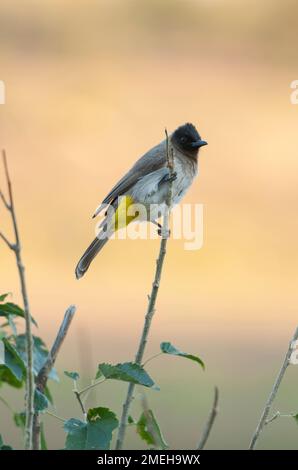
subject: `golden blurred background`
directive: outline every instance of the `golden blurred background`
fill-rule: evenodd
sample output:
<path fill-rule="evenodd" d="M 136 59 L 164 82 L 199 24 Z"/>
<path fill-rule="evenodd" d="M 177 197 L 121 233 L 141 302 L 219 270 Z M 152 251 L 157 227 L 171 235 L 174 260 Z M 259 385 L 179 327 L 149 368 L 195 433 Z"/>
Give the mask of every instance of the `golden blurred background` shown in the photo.
<path fill-rule="evenodd" d="M 110 188 L 143 152 L 164 138 L 164 127 L 170 130 L 187 121 L 193 122 L 210 145 L 201 151 L 200 175 L 184 202 L 204 204 L 204 247 L 198 251 L 184 251 L 182 241 L 170 241 L 147 357 L 158 351 L 160 341 L 170 341 L 183 350 L 202 356 L 207 366 L 203 373 L 196 364 L 177 358 L 163 357 L 149 364 L 148 370 L 162 391 L 147 393 L 167 440 L 172 448 L 194 448 L 211 406 L 214 383 L 220 389 L 220 413 L 207 448 L 228 449 L 246 448 L 298 320 L 297 227 L 298 174 L 297 141 L 298 107 L 290 103 L 290 83 L 297 78 L 298 3 L 293 0 L 75 0 L 24 0 L 3 0 L 0 5 L 0 78 L 6 84 L 6 104 L 0 107 L 0 146 L 6 148 L 12 174 L 33 316 L 40 323 L 37 333 L 51 343 L 67 306 L 74 302 L 79 310 L 58 361 L 58 370 L 78 370 L 85 385 L 94 376 L 97 363 L 133 360 L 151 285 L 159 241 L 111 241 L 80 283 L 73 277 L 76 263 L 95 233 L 91 214 Z M 270 424 L 261 437 L 260 448 L 297 448 L 298 430 L 294 420 L 280 419 Z M 0 292 L 13 291 L 13 301 L 20 302 L 18 279 L 12 255 L 2 243 L 0 247 Z M 52 387 L 59 416 L 80 418 L 80 411 L 71 391 L 72 383 L 62 376 L 60 384 Z M 288 372 L 274 408 L 283 412 L 298 412 L 297 371 L 293 366 Z M 126 384 L 103 384 L 90 398 L 90 404 L 111 407 L 120 415 Z M 21 438 L 5 408 L 0 404 L 0 427 L 5 441 L 21 447 Z M 65 437 L 60 422 L 45 416 L 49 448 L 62 448 Z M 20 408 L 19 393 L 5 388 L 0 393 Z M 128 433 L 127 446 L 134 449 L 144 446 L 132 430 Z M 8 234 L 12 232 L 4 208 L 0 208 L 0 227 Z M 137 399 L 132 414 L 137 417 L 139 407 Z M 1 188 L 5 182 L 1 171 Z"/>

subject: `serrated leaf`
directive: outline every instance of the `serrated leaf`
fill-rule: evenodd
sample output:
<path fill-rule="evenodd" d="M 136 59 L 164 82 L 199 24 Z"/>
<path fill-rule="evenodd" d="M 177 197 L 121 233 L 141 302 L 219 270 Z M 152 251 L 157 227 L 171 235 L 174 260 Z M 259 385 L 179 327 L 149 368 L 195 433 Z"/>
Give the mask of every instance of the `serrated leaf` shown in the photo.
<path fill-rule="evenodd" d="M 65 448 L 68 450 L 106 450 L 110 448 L 113 430 L 117 428 L 118 424 L 118 420 L 115 414 L 107 408 L 98 407 L 100 408 L 94 408 L 89 410 L 87 416 L 87 422 L 85 423 L 77 419 L 72 418 L 64 423 L 64 429 L 68 434 L 66 440 Z"/>
<path fill-rule="evenodd" d="M 72 372 L 64 371 L 64 374 L 68 377 L 75 381 L 79 379 L 80 375 L 79 377 L 79 373 L 75 372 Z"/>
<path fill-rule="evenodd" d="M 0 304 L 0 316 L 8 317 L 9 315 L 13 315 L 18 317 L 25 318 L 25 313 L 23 309 L 17 305 L 11 302 L 6 302 L 8 303 Z M 33 317 L 31 317 L 31 320 L 34 325 L 37 326 L 37 324 Z"/>
<path fill-rule="evenodd" d="M 19 388 L 21 387 L 25 376 L 26 367 L 24 362 L 22 358 L 19 354 L 15 347 L 5 338 L 1 340 L 4 344 L 4 364 L 0 364 L 0 382 L 5 382 L 14 387 Z"/>
<path fill-rule="evenodd" d="M 34 407 L 35 411 L 40 412 L 41 412 L 47 409 L 49 404 L 48 401 L 47 397 L 41 392 L 37 389 L 35 389 L 34 400 Z"/>
<path fill-rule="evenodd" d="M 98 370 L 105 378 L 119 380 L 145 386 L 150 388 L 154 386 L 154 382 L 144 369 L 140 365 L 130 362 L 113 365 L 104 363 L 98 365 Z M 97 374 L 96 379 L 99 375 Z"/>
<path fill-rule="evenodd" d="M 156 419 L 152 410 L 148 410 L 145 412 L 143 412 L 136 424 L 136 428 L 137 432 L 141 438 L 148 444 L 164 450 L 168 448 L 168 444 L 165 441 L 162 434 L 158 423 Z"/>
<path fill-rule="evenodd" d="M 33 337 L 34 350 L 33 352 L 34 360 L 34 364 L 33 368 L 34 370 L 34 374 L 37 375 L 40 370 L 43 366 L 48 356 L 48 351 L 45 344 L 41 338 L 34 336 Z M 26 346 L 26 338 L 24 334 L 20 334 L 15 339 L 16 343 L 16 347 L 24 362 L 27 363 Z M 49 378 L 58 382 L 59 380 L 56 370 L 53 368 L 49 374 Z"/>
<path fill-rule="evenodd" d="M 196 362 L 204 369 L 205 369 L 205 365 L 203 361 L 197 356 L 187 353 L 183 352 L 179 350 L 169 342 L 162 342 L 160 346 L 161 351 L 166 354 L 174 355 L 186 358 Z"/>

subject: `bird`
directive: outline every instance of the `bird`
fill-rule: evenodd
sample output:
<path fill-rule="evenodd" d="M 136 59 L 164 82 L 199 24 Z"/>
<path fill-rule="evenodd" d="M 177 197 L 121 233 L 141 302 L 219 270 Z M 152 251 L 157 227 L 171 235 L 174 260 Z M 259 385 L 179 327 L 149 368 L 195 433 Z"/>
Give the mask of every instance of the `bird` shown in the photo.
<path fill-rule="evenodd" d="M 161 226 L 156 219 L 161 213 L 159 207 L 166 203 L 170 184 L 172 196 L 171 205 L 179 203 L 193 182 L 198 173 L 198 156 L 200 148 L 208 144 L 200 135 L 194 125 L 189 123 L 180 126 L 168 137 L 145 153 L 117 183 L 106 196 L 94 213 L 93 218 L 97 216 L 104 210 L 104 218 L 99 227 L 99 233 L 83 254 L 78 263 L 75 270 L 76 279 L 80 279 L 85 274 L 93 260 L 116 231 L 124 227 L 133 221 L 140 220 L 146 220 L 155 224 L 159 227 L 159 234 L 161 234 Z M 133 204 L 142 204 L 146 209 L 146 218 L 138 219 L 138 214 L 127 216 L 128 208 Z M 173 171 L 170 171 L 168 164 L 168 145 L 172 152 L 173 158 Z M 153 206 L 154 210 L 150 210 Z"/>

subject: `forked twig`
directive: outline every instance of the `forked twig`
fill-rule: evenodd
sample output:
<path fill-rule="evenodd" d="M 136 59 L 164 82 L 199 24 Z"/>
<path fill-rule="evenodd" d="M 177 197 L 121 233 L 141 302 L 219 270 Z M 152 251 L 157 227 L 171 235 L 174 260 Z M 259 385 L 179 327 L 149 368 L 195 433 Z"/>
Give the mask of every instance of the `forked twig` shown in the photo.
<path fill-rule="evenodd" d="M 287 350 L 282 366 L 278 374 L 272 389 L 270 393 L 261 416 L 260 420 L 258 424 L 255 432 L 253 435 L 249 448 L 250 450 L 254 450 L 260 435 L 264 427 L 268 421 L 268 417 L 274 400 L 276 396 L 284 376 L 287 368 L 289 366 L 292 353 L 296 347 L 296 343 L 298 339 L 298 326 L 297 328 Z"/>

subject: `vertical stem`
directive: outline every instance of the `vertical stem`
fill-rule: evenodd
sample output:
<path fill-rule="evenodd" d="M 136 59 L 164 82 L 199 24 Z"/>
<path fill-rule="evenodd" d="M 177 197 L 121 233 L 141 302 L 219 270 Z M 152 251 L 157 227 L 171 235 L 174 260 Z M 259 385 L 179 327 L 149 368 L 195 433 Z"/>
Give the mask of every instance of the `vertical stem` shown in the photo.
<path fill-rule="evenodd" d="M 151 324 L 155 311 L 155 306 L 159 288 L 164 261 L 169 233 L 169 221 L 172 197 L 172 182 L 170 182 L 166 203 L 166 208 L 163 222 L 162 237 L 160 245 L 159 254 L 156 263 L 156 269 L 151 293 L 149 300 L 142 333 L 135 359 L 136 364 L 141 364 L 148 339 Z M 129 410 L 132 401 L 135 384 L 130 383 L 128 389 L 122 412 L 116 444 L 116 450 L 122 449 L 125 433 Z M 167 132 L 166 130 L 166 147 L 167 165 L 170 172 L 170 177 L 173 173 L 173 151 L 169 149 L 169 140 Z"/>
<path fill-rule="evenodd" d="M 262 431 L 266 423 L 270 410 L 284 376 L 287 368 L 290 362 L 290 358 L 293 351 L 293 343 L 298 340 L 298 328 L 297 328 L 292 339 L 290 343 L 282 365 L 266 403 L 259 422 L 257 426 L 256 430 L 252 438 L 249 448 L 250 450 L 254 450 L 257 442 Z"/>
<path fill-rule="evenodd" d="M 32 449 L 32 433 L 34 410 L 34 387 L 33 354 L 33 338 L 31 328 L 31 317 L 25 275 L 25 269 L 22 262 L 20 241 L 12 190 L 12 186 L 9 174 L 6 155 L 4 149 L 2 153 L 8 189 L 9 199 L 9 210 L 11 215 L 15 238 L 15 243 L 12 248 L 15 254 L 18 270 L 22 294 L 25 317 L 26 339 L 27 368 L 26 381 L 26 414 L 25 437 L 25 449 Z"/>

